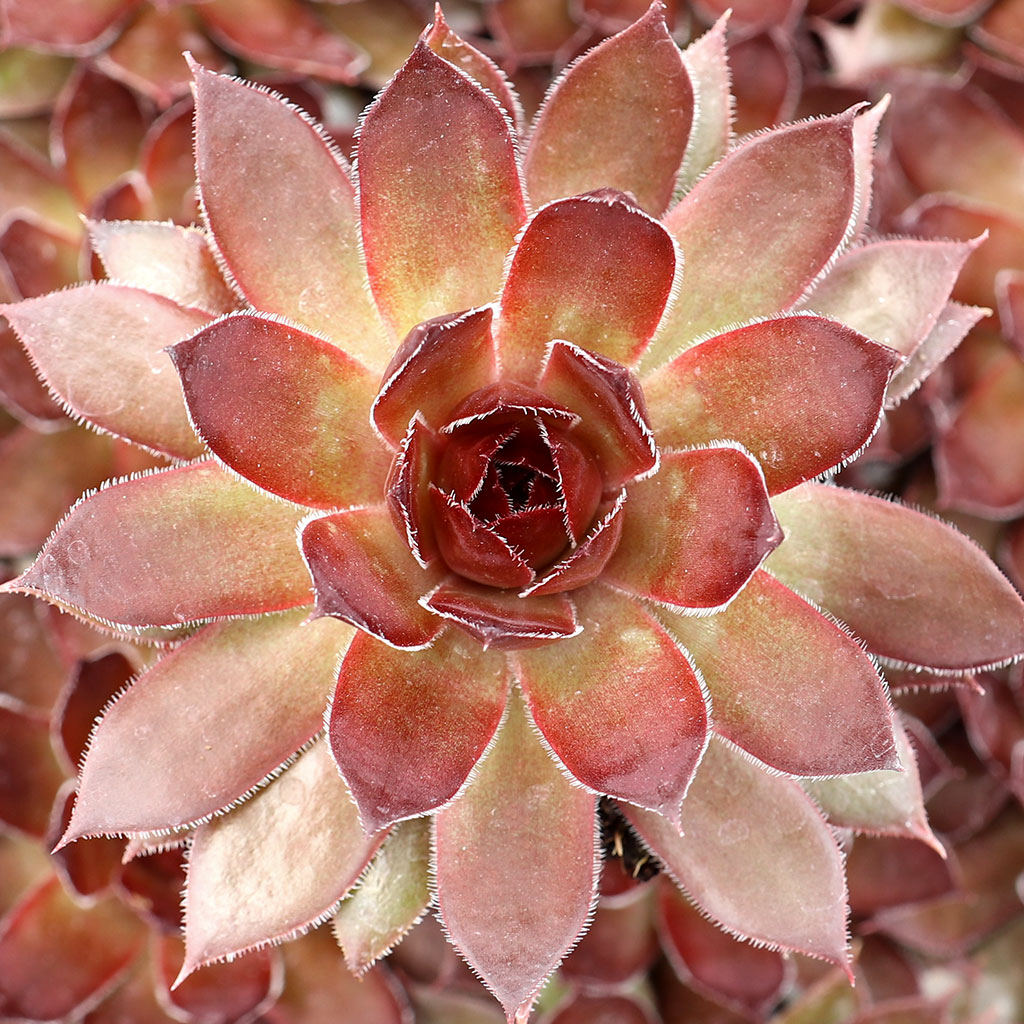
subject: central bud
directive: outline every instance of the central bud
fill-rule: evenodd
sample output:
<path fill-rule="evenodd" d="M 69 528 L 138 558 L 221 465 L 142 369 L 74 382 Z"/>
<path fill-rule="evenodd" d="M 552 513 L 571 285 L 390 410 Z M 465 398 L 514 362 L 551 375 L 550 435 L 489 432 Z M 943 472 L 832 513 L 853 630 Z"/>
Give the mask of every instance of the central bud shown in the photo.
<path fill-rule="evenodd" d="M 528 570 L 539 571 L 582 540 L 599 507 L 603 482 L 592 453 L 585 444 L 572 436 L 579 417 L 550 399 L 522 385 L 505 383 L 489 386 L 470 395 L 453 413 L 453 419 L 443 428 L 441 451 L 431 489 L 437 545 L 449 568 L 470 580 L 497 587 L 517 587 L 529 582 Z"/>

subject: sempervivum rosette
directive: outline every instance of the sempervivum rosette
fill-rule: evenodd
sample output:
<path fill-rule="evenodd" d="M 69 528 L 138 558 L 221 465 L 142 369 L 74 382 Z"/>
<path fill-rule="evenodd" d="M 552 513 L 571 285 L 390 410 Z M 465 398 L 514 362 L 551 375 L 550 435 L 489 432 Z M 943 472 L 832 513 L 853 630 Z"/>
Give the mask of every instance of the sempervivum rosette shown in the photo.
<path fill-rule="evenodd" d="M 971 246 L 896 240 L 862 245 L 877 111 L 852 111 L 731 143 L 722 26 L 681 55 L 655 4 L 643 19 L 580 59 L 553 88 L 519 160 L 518 104 L 498 70 L 438 20 L 364 117 L 358 144 L 358 177 L 302 114 L 269 93 L 197 67 L 197 167 L 206 231 L 104 224 L 93 233 L 112 280 L 4 308 L 49 383 L 90 423 L 181 459 L 181 464 L 106 487 L 71 510 L 33 566 L 13 583 L 107 627 L 182 641 L 142 676 L 101 717 L 82 768 L 78 801 L 66 837 L 190 830 L 185 971 L 296 934 L 331 915 L 351 967 L 361 969 L 387 950 L 434 899 L 448 935 L 516 1019 L 525 1019 L 540 986 L 585 928 L 597 888 L 597 795 L 610 797 L 688 895 L 721 927 L 758 943 L 846 961 L 843 861 L 827 818 L 845 827 L 928 836 L 912 758 L 874 662 L 841 618 L 878 657 L 948 671 L 1008 661 L 1024 649 L 1022 602 L 983 554 L 950 528 L 895 504 L 813 481 L 856 454 L 874 432 L 886 396 L 910 388 L 960 321 L 945 309 L 950 285 Z M 209 302 L 220 286 L 193 250 L 207 241 L 240 299 L 232 311 Z M 874 341 L 834 317 L 886 303 Z"/>

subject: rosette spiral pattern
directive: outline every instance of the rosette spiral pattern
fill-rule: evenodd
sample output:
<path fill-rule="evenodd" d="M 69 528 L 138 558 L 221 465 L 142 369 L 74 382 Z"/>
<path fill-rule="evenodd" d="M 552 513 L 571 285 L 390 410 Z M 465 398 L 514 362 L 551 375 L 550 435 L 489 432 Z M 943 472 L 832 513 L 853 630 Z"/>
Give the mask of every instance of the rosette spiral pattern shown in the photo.
<path fill-rule="evenodd" d="M 931 364 L 914 356 L 970 316 L 946 301 L 969 244 L 870 239 L 866 231 L 876 110 L 856 110 L 733 141 L 722 24 L 681 53 L 655 4 L 641 20 L 584 56 L 555 84 L 528 135 L 514 95 L 497 68 L 438 19 L 364 116 L 353 168 L 302 113 L 268 92 L 196 67 L 196 161 L 204 227 L 103 223 L 93 238 L 112 280 L 3 307 L 42 374 L 70 409 L 89 423 L 181 460 L 175 466 L 109 485 L 75 506 L 13 589 L 36 593 L 92 622 L 173 646 L 105 711 L 90 743 L 66 840 L 100 834 L 190 833 L 185 971 L 294 935 L 331 916 L 351 967 L 361 970 L 393 945 L 433 899 L 450 938 L 515 1019 L 524 1021 L 543 982 L 586 928 L 599 881 L 597 798 L 610 797 L 688 896 L 722 928 L 763 945 L 846 961 L 843 861 L 830 824 L 929 839 L 912 753 L 891 708 L 876 659 L 950 672 L 1009 661 L 1024 649 L 1022 602 L 986 557 L 952 529 L 899 505 L 816 481 L 856 455 L 875 431 L 884 403 L 911 391 Z M 886 309 L 850 328 L 843 311 Z"/>

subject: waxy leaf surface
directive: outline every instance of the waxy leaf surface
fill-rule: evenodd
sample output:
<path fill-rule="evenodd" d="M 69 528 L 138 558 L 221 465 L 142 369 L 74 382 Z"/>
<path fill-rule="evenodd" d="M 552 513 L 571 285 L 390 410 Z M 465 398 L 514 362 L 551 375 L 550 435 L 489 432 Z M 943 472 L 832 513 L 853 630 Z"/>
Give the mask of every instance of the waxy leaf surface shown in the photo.
<path fill-rule="evenodd" d="M 712 698 L 715 731 L 775 770 L 796 775 L 833 775 L 897 767 L 892 715 L 884 686 L 871 660 L 849 634 L 767 573 L 758 570 L 726 610 L 705 618 L 661 612 L 663 620 L 698 663 Z"/>
<path fill-rule="evenodd" d="M 524 161 L 524 172 L 531 201 L 536 207 L 555 199 L 606 187 L 630 192 L 642 208 L 657 216 L 667 208 L 685 152 L 693 114 L 694 94 L 682 55 L 666 26 L 662 7 L 653 3 L 647 13 L 630 27 L 602 43 L 571 66 L 553 86 L 539 114 Z"/>
<path fill-rule="evenodd" d="M 301 512 L 259 494 L 209 460 L 155 473 L 109 485 L 73 508 L 44 547 L 34 565 L 8 587 L 30 592 L 95 619 L 129 627 L 177 626 L 189 621 L 282 610 L 310 602 L 309 578 L 295 544 L 294 533 Z"/>
<path fill-rule="evenodd" d="M 380 501 L 389 462 L 385 449 L 368 428 L 366 419 L 376 388 L 376 375 L 323 339 L 269 318 L 240 312 L 220 320 L 173 347 L 171 354 L 196 431 L 220 460 L 262 489 L 308 507 L 326 508 Z"/>
<path fill-rule="evenodd" d="M 678 188 L 690 188 L 703 173 L 726 153 L 732 134 L 733 111 L 730 90 L 730 70 L 726 50 L 726 22 L 720 19 L 712 28 L 683 51 L 683 57 L 694 92 L 694 114 L 686 151 L 678 182 Z"/>
<path fill-rule="evenodd" d="M 224 264 L 243 295 L 259 310 L 281 314 L 323 333 L 349 354 L 381 370 L 389 353 L 382 326 L 365 287 L 366 274 L 360 253 L 354 189 L 342 157 L 336 154 L 308 119 L 277 97 L 255 87 L 196 67 L 196 164 L 205 217 Z M 244 187 L 239 186 L 239 169 L 244 167 Z"/>
<path fill-rule="evenodd" d="M 936 324 L 963 264 L 976 246 L 969 242 L 908 239 L 900 238 L 872 242 L 844 254 L 826 277 L 801 304 L 802 308 L 834 318 L 873 340 L 896 350 L 905 357 L 910 357 Z"/>
<path fill-rule="evenodd" d="M 347 967 L 355 976 L 363 975 L 371 965 L 389 952 L 424 914 L 431 899 L 428 882 L 430 855 L 430 822 L 426 817 L 401 822 L 391 832 L 362 878 L 359 887 L 341 904 L 331 923 L 334 936 L 344 953 Z"/>
<path fill-rule="evenodd" d="M 169 300 L 138 289 L 103 283 L 57 292 L 2 308 L 46 381 L 71 412 L 112 433 L 179 458 L 195 457 L 204 449 L 189 424 L 171 362 L 162 349 L 195 332 L 211 319 L 206 313 L 178 306 Z M 90 344 L 81 344 L 86 333 Z"/>
<path fill-rule="evenodd" d="M 678 822 L 679 806 L 707 743 L 708 709 L 698 676 L 684 651 L 650 613 L 626 596 L 600 586 L 578 595 L 582 634 L 536 650 L 521 652 L 515 656 L 517 675 L 532 717 L 548 744 L 573 776 L 592 790 L 616 796 L 664 814 Z"/>
<path fill-rule="evenodd" d="M 364 634 L 356 635 L 340 668 L 329 717 L 329 737 L 332 754 L 359 808 L 362 825 L 371 832 L 402 818 L 426 813 L 449 801 L 461 787 L 492 738 L 502 716 L 510 685 L 504 659 L 500 654 L 482 652 L 478 644 L 450 628 L 427 651 L 397 651 Z"/>
<path fill-rule="evenodd" d="M 783 582 L 842 620 L 875 654 L 897 661 L 939 670 L 968 669 L 1005 661 L 1024 652 L 1024 602 L 979 548 L 949 525 L 898 504 L 843 488 L 809 482 L 772 500 L 787 537 L 766 567 Z"/>
<path fill-rule="evenodd" d="M 303 624 L 305 608 L 276 617 L 210 624 L 148 670 L 104 715 L 91 743 L 82 771 L 78 800 L 67 838 L 106 833 L 153 831 L 195 822 L 228 806 L 271 774 L 320 731 L 338 657 L 353 634 L 351 628 L 329 619 Z M 130 774 L 123 770 L 126 762 L 137 766 Z"/>
<path fill-rule="evenodd" d="M 353 885 L 381 843 L 383 835 L 366 836 L 359 825 L 356 809 L 330 757 L 326 741 L 321 740 L 302 754 L 283 775 L 236 810 L 197 829 L 190 856 L 185 905 L 186 973 L 207 963 L 303 932 L 329 912 Z"/>
<path fill-rule="evenodd" d="M 459 800 L 437 814 L 435 831 L 436 885 L 440 916 L 451 940 L 502 1003 L 511 1022 L 518 1012 L 524 1018 L 545 980 L 585 928 L 596 889 L 595 840 L 596 816 L 595 797 L 568 783 L 528 725 L 521 703 L 516 700 L 492 750 Z"/>
<path fill-rule="evenodd" d="M 183 306 L 193 307 L 215 315 L 227 312 L 239 303 L 222 278 L 205 235 L 198 229 L 161 222 L 117 221 L 89 222 L 90 240 L 109 277 L 120 283 L 162 295 Z"/>
<path fill-rule="evenodd" d="M 906 732 L 897 719 L 895 735 L 901 770 L 880 770 L 831 779 L 807 780 L 803 784 L 832 824 L 857 831 L 918 839 L 936 848 L 941 849 L 928 825 L 914 751 Z"/>
<path fill-rule="evenodd" d="M 626 196 L 610 190 L 557 201 L 537 211 L 516 248 L 502 294 L 500 319 L 497 331 L 502 374 L 532 384 L 539 375 L 548 343 L 557 338 L 625 365 L 636 363 L 658 324 L 670 294 L 676 270 L 676 254 L 666 229 L 634 206 Z"/>
<path fill-rule="evenodd" d="M 604 579 L 632 594 L 675 607 L 696 609 L 721 607 L 739 591 L 764 558 L 781 541 L 781 532 L 770 507 L 763 477 L 756 463 L 742 450 L 733 446 L 663 452 L 660 470 L 654 477 L 632 484 L 628 490 L 622 538 L 604 573 Z"/>
<path fill-rule="evenodd" d="M 648 811 L 623 808 L 625 814 L 657 857 L 702 910 L 731 933 L 778 949 L 798 951 L 840 964 L 846 963 L 846 896 L 842 856 L 824 819 L 795 781 L 766 773 L 720 739 L 714 736 L 682 809 L 682 836 L 665 818 Z"/>
<path fill-rule="evenodd" d="M 443 627 L 442 621 L 418 604 L 418 599 L 438 583 L 438 573 L 422 569 L 415 561 L 403 537 L 398 533 L 386 508 L 379 505 L 366 508 L 356 508 L 310 520 L 303 529 L 301 540 L 303 554 L 313 579 L 317 613 L 342 619 L 395 647 L 416 649 L 427 646 Z"/>
<path fill-rule="evenodd" d="M 500 285 L 504 260 L 526 215 L 511 133 L 501 108 L 474 82 L 421 42 L 396 76 L 370 107 L 360 128 L 358 156 L 363 241 L 373 293 L 385 317 L 398 336 L 430 317 L 483 305 L 494 299 Z"/>
<path fill-rule="evenodd" d="M 650 418 L 658 443 L 667 447 L 706 443 L 725 437 L 741 442 L 760 462 L 770 494 L 782 491 L 830 469 L 857 452 L 869 439 L 877 426 L 888 381 L 899 357 L 841 324 L 817 316 L 787 316 L 760 321 L 719 335 L 685 351 L 643 380 Z"/>
<path fill-rule="evenodd" d="M 854 182 L 853 113 L 787 126 L 750 139 L 728 154 L 667 214 L 665 222 L 686 257 L 685 284 L 645 358 L 645 369 L 653 369 L 704 333 L 737 322 L 778 311 L 795 302 L 836 251 L 847 234 L 853 211 Z"/>

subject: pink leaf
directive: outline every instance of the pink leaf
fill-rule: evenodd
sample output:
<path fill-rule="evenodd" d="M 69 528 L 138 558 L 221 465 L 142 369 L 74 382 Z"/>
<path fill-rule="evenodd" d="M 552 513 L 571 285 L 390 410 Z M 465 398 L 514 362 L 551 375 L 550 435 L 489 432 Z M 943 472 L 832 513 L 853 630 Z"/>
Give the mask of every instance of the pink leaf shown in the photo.
<path fill-rule="evenodd" d="M 58 18 L 50 7 L 44 8 L 30 0 L 8 0 L 4 10 L 5 45 L 19 45 L 78 56 L 94 52 L 102 46 L 105 36 L 117 22 L 138 5 L 138 0 L 96 0 L 62 9 Z"/>
<path fill-rule="evenodd" d="M 353 85 L 359 72 L 368 59 L 340 35 L 330 32 L 310 8 L 295 0 L 205 0 L 196 13 L 216 40 L 228 50 L 257 63 Z"/>
<path fill-rule="evenodd" d="M 647 421 L 644 396 L 635 374 L 621 365 L 563 341 L 556 341 L 551 344 L 538 385 L 542 392 L 564 403 L 582 418 L 574 436 L 588 445 L 600 469 L 605 491 L 616 488 L 650 472 L 658 465 L 657 449 Z"/>
<path fill-rule="evenodd" d="M 545 981 L 585 928 L 595 895 L 597 878 L 595 798 L 567 782 L 531 731 L 520 702 L 516 699 L 494 746 L 460 799 L 437 814 L 435 836 L 437 897 L 440 914 L 450 939 L 503 1005 L 510 1021 L 517 1016 L 524 1020 Z"/>
<path fill-rule="evenodd" d="M 399 336 L 426 318 L 490 303 L 498 292 L 504 260 L 525 215 L 511 132 L 501 108 L 474 82 L 421 42 L 396 76 L 370 107 L 361 126 L 358 155 L 363 240 L 372 289 L 384 316 Z"/>
<path fill-rule="evenodd" d="M 4 1016 L 39 1021 L 74 1020 L 79 1009 L 115 984 L 144 946 L 147 932 L 134 914 L 115 899 L 107 899 L 85 908 L 75 903 L 55 875 L 27 894 L 6 919 L 0 942 L 0 988 Z"/>
<path fill-rule="evenodd" d="M 760 321 L 713 337 L 684 352 L 643 380 L 650 418 L 658 443 L 665 447 L 709 443 L 726 436 L 742 443 L 760 461 L 770 494 L 782 491 L 830 469 L 856 453 L 870 438 L 878 424 L 886 387 L 898 359 L 895 353 L 862 337 L 843 325 L 817 316 L 787 316 Z"/>
<path fill-rule="evenodd" d="M 269 92 L 196 67 L 196 163 L 205 217 L 225 267 L 247 300 L 259 310 L 281 314 L 324 334 L 346 352 L 378 371 L 387 360 L 388 346 L 380 319 L 365 288 L 366 274 L 361 257 L 354 190 L 345 162 L 306 115 Z"/>
<path fill-rule="evenodd" d="M 438 552 L 431 520 L 429 488 L 436 469 L 436 453 L 438 442 L 437 434 L 417 415 L 410 422 L 408 431 L 390 469 L 386 485 L 387 504 L 396 528 L 404 534 L 415 559 L 424 568 L 437 557 Z"/>
<path fill-rule="evenodd" d="M 423 601 L 424 606 L 439 615 L 454 622 L 486 647 L 517 649 L 541 646 L 578 634 L 579 628 L 572 603 L 561 594 L 524 597 L 513 592 L 479 585 L 451 576 Z"/>
<path fill-rule="evenodd" d="M 688 72 L 695 96 L 693 120 L 678 184 L 680 188 L 690 188 L 706 170 L 726 154 L 732 135 L 733 114 L 730 87 L 730 72 L 725 44 L 726 34 L 726 22 L 724 18 L 718 20 L 713 27 L 683 51 L 683 60 Z"/>
<path fill-rule="evenodd" d="M 708 920 L 671 884 L 659 885 L 658 902 L 661 934 L 668 958 L 678 973 L 696 989 L 742 1012 L 764 1015 L 778 1002 L 791 972 L 787 970 L 787 962 L 778 952 L 739 942 Z"/>
<path fill-rule="evenodd" d="M 492 309 L 485 308 L 423 322 L 411 330 L 385 371 L 383 383 L 372 407 L 372 422 L 385 439 L 395 446 L 403 439 L 414 413 L 420 412 L 424 422 L 437 430 L 447 422 L 453 409 L 467 396 L 493 382 L 496 370 L 494 344 L 491 332 Z"/>
<path fill-rule="evenodd" d="M 686 257 L 685 284 L 646 356 L 643 369 L 653 369 L 703 333 L 720 330 L 728 324 L 775 312 L 795 302 L 837 251 L 851 230 L 854 206 L 853 110 L 834 117 L 789 125 L 749 139 L 730 152 L 667 215 L 665 222 Z"/>
<path fill-rule="evenodd" d="M 0 823 L 40 839 L 47 833 L 51 809 L 64 776 L 51 748 L 48 721 L 45 714 L 14 711 L 4 704 L 0 704 Z"/>
<path fill-rule="evenodd" d="M 663 612 L 666 625 L 693 656 L 710 690 L 716 732 L 775 770 L 796 775 L 833 775 L 897 767 L 892 714 L 884 685 L 870 659 L 849 634 L 764 571 L 757 571 L 726 611 L 704 618 Z"/>
<path fill-rule="evenodd" d="M 365 419 L 375 392 L 375 376 L 361 364 L 320 338 L 271 318 L 240 312 L 219 320 L 170 349 L 194 427 L 216 456 L 225 464 L 266 491 L 306 506 L 323 509 L 382 500 L 389 461 L 385 448 L 367 428 Z"/>
<path fill-rule="evenodd" d="M 253 621 L 215 623 L 200 631 L 149 669 L 104 714 L 94 734 L 82 770 L 78 800 L 65 842 L 88 835 L 159 830 L 194 823 L 225 808 L 262 782 L 319 733 L 338 658 L 352 636 L 352 629 L 331 621 L 303 624 L 304 609 L 282 615 Z M 173 716 L 162 713 L 167 706 L 176 708 Z M 128 774 L 123 767 L 130 762 L 137 767 Z"/>
<path fill-rule="evenodd" d="M 670 201 L 689 136 L 695 99 L 683 57 L 666 26 L 663 5 L 653 2 L 646 14 L 630 27 L 607 40 L 569 67 L 552 87 L 537 118 L 524 161 L 524 172 L 530 197 L 535 206 L 597 188 L 611 188 L 630 193 L 643 209 L 657 216 L 663 212 Z"/>
<path fill-rule="evenodd" d="M 760 468 L 741 448 L 724 446 L 663 453 L 658 475 L 629 486 L 622 538 L 604 573 L 604 579 L 627 592 L 671 606 L 692 609 L 713 609 L 725 605 L 744 585 L 769 552 L 777 546 L 783 537 L 771 509 Z"/>
<path fill-rule="evenodd" d="M 592 587 L 578 596 L 582 632 L 579 636 L 515 656 L 517 675 L 532 716 L 548 744 L 573 776 L 593 791 L 616 796 L 651 809 L 677 822 L 680 804 L 707 744 L 708 710 L 701 683 L 686 653 L 650 613 L 628 598 L 604 587 Z"/>
<path fill-rule="evenodd" d="M 562 340 L 620 363 L 634 364 L 640 357 L 659 322 L 672 289 L 677 263 L 673 242 L 663 227 L 636 207 L 627 196 L 607 189 L 596 193 L 560 200 L 540 209 L 531 220 L 516 248 L 503 290 L 497 337 L 503 375 L 532 384 L 540 373 L 547 345 L 554 339 Z"/>
<path fill-rule="evenodd" d="M 170 360 L 162 349 L 195 332 L 210 320 L 208 315 L 138 289 L 102 283 L 89 284 L 0 308 L 15 329 L 43 377 L 71 413 L 84 418 L 103 430 L 180 458 L 195 457 L 203 448 L 190 426 Z M 81 345 L 82 329 L 88 323 L 90 345 Z"/>
<path fill-rule="evenodd" d="M 357 635 L 341 665 L 329 715 L 329 736 L 332 752 L 358 806 L 361 820 L 367 831 L 378 830 L 398 820 L 430 811 L 446 803 L 457 793 L 493 737 L 502 715 L 509 687 L 508 675 L 502 655 L 482 652 L 478 644 L 449 629 L 427 651 L 399 652 L 366 635 Z"/>
<path fill-rule="evenodd" d="M 313 579 L 317 614 L 335 616 L 398 648 L 420 648 L 428 646 L 443 627 L 443 622 L 417 604 L 418 598 L 438 583 L 438 572 L 425 570 L 417 564 L 383 505 L 365 508 L 355 508 L 309 520 L 303 527 L 301 541 L 303 554 Z"/>
<path fill-rule="evenodd" d="M 238 301 L 225 283 L 217 267 L 206 236 L 199 229 L 160 222 L 120 221 L 94 221 L 89 223 L 90 240 L 108 275 L 120 283 L 164 296 L 181 305 L 195 308 L 215 315 L 231 311 Z"/>
<path fill-rule="evenodd" d="M 848 962 L 846 927 L 846 896 L 842 856 L 825 821 L 795 781 L 765 773 L 725 742 L 713 736 L 704 759 L 682 808 L 682 835 L 665 818 L 644 810 L 623 809 L 653 853 L 702 910 L 732 934 L 776 949 L 797 951 L 842 965 Z"/>
<path fill-rule="evenodd" d="M 423 33 L 422 40 L 431 50 L 468 75 L 495 98 L 515 127 L 520 130 L 524 116 L 519 100 L 505 73 L 486 55 L 458 35 L 448 24 L 438 2 L 435 6 L 434 21 Z"/>
<path fill-rule="evenodd" d="M 254 492 L 209 460 L 111 484 L 76 505 L 62 521 L 32 567 L 5 587 L 36 594 L 61 606 L 130 631 L 134 627 L 177 626 L 190 621 L 282 610 L 309 603 L 309 579 L 295 545 L 294 531 L 300 512 Z"/>
<path fill-rule="evenodd" d="M 838 617 L 879 656 L 935 670 L 964 670 L 999 663 L 1024 653 L 1024 602 L 982 551 L 955 529 L 922 513 L 885 500 L 838 487 L 809 483 L 775 498 L 772 503 L 787 536 L 766 567 L 783 582 Z"/>
<path fill-rule="evenodd" d="M 991 518 L 1008 519 L 1024 513 L 1024 401 L 1024 362 L 1017 353 L 1007 352 L 997 360 L 968 393 L 952 420 L 941 434 L 936 449 L 936 468 L 942 504 Z"/>
<path fill-rule="evenodd" d="M 191 851 L 185 900 L 186 954 L 182 977 L 205 964 L 300 934 L 324 918 L 352 887 L 380 845 L 384 834 L 366 836 L 360 827 L 355 807 L 329 755 L 326 741 L 318 741 L 280 777 L 239 808 L 198 828 Z"/>

